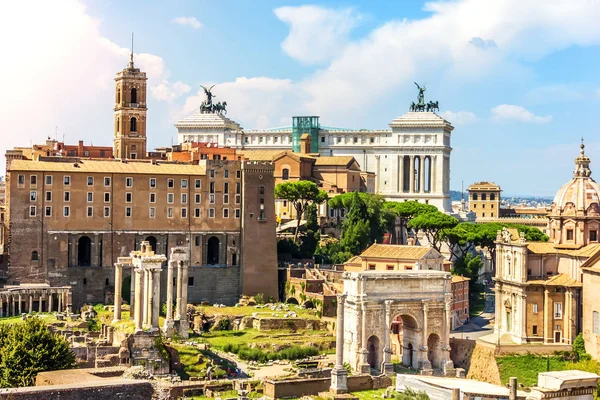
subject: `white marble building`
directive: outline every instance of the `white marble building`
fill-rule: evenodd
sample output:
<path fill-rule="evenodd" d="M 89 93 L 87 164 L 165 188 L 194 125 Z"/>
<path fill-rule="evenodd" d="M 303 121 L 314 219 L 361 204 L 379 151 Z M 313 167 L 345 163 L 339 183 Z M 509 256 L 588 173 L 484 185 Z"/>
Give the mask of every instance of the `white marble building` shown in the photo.
<path fill-rule="evenodd" d="M 437 206 L 441 211 L 452 212 L 450 197 L 450 175 L 451 133 L 454 127 L 434 112 L 409 112 L 389 122 L 390 129 L 374 130 L 350 130 L 320 126 L 313 132 L 321 155 L 334 156 L 354 156 L 363 171 L 376 173 L 375 190 L 391 201 L 416 200 Z M 291 149 L 296 136 L 305 132 L 291 127 L 259 130 L 246 130 L 234 121 L 220 114 L 199 112 L 176 123 L 179 143 L 194 141 L 213 143 L 218 146 L 224 146 L 242 149 Z"/>

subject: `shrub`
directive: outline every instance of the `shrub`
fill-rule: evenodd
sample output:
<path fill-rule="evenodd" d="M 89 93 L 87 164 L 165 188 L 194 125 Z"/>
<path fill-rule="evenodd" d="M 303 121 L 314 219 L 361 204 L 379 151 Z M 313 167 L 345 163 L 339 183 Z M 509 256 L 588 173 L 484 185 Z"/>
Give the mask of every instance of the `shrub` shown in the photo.
<path fill-rule="evenodd" d="M 315 347 L 307 346 L 294 346 L 283 349 L 279 351 L 268 351 L 258 348 L 251 348 L 245 345 L 238 345 L 226 344 L 223 348 L 224 351 L 234 353 L 238 355 L 240 359 L 249 361 L 266 362 L 270 360 L 295 360 L 317 355 L 319 354 L 319 350 Z"/>
<path fill-rule="evenodd" d="M 229 320 L 225 318 L 220 320 L 219 320 L 215 326 L 214 325 L 213 330 L 223 331 L 230 330 L 231 328 L 231 324 Z"/>
<path fill-rule="evenodd" d="M 265 297 L 263 293 L 257 293 L 254 297 L 255 302 L 260 305 L 265 304 Z"/>

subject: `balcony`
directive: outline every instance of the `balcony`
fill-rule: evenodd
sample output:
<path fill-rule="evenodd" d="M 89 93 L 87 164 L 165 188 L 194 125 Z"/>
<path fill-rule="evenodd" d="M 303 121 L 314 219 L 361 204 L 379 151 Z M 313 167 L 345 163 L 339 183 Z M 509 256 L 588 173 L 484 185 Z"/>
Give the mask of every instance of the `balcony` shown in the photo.
<path fill-rule="evenodd" d="M 132 108 L 146 108 L 146 103 L 126 103 L 127 107 Z"/>

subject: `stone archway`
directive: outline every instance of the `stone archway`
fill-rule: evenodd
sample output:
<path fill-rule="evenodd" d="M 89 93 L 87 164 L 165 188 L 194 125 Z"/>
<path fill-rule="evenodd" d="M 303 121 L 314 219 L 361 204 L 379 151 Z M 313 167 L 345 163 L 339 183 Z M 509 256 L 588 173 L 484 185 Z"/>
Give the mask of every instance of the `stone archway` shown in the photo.
<path fill-rule="evenodd" d="M 433 369 L 441 369 L 442 367 L 441 361 L 442 361 L 442 353 L 439 335 L 433 333 L 429 335 L 427 342 L 427 357 Z"/>
<path fill-rule="evenodd" d="M 313 300 L 306 300 L 308 301 L 304 302 L 303 306 L 307 309 L 314 309 L 315 307 L 313 302 L 311 301 Z"/>
<path fill-rule="evenodd" d="M 152 251 L 157 252 L 157 241 L 156 237 L 152 236 L 147 236 L 149 237 L 146 237 L 145 241 L 149 242 L 149 243 L 151 247 Z"/>
<path fill-rule="evenodd" d="M 214 236 L 213 236 L 208 239 L 207 246 L 207 264 L 212 265 L 220 264 L 219 263 L 219 247 L 220 243 L 218 238 Z"/>
<path fill-rule="evenodd" d="M 374 336 L 369 337 L 367 344 L 367 349 L 368 353 L 367 357 L 367 361 L 370 367 L 377 370 L 379 369 L 381 363 L 380 356 L 380 342 L 378 336 L 372 335 Z"/>
<path fill-rule="evenodd" d="M 394 317 L 391 327 L 391 338 L 390 342 L 392 346 L 392 354 L 400 358 L 404 366 L 418 369 L 418 363 L 417 358 L 415 355 L 415 349 L 419 347 L 419 337 L 420 333 L 416 319 L 412 316 L 407 314 L 401 314 Z"/>
<path fill-rule="evenodd" d="M 91 250 L 92 245 L 91 240 L 88 236 L 81 236 L 78 240 L 78 247 L 77 265 L 85 267 L 91 266 L 91 254 L 92 248 Z"/>
<path fill-rule="evenodd" d="M 291 304 L 293 304 L 298 305 L 299 303 L 297 299 L 293 297 L 289 297 L 286 301 L 286 303 Z"/>

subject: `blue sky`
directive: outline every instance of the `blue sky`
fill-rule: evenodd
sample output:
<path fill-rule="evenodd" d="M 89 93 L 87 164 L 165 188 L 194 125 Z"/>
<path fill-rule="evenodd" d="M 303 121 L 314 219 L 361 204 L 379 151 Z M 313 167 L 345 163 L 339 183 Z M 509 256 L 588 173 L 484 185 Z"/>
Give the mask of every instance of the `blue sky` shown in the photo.
<path fill-rule="evenodd" d="M 596 120 L 600 103 L 600 79 L 597 72 L 600 59 L 600 2 L 584 1 L 461 0 L 424 3 L 416 1 L 334 1 L 311 3 L 296 1 L 88 1 L 68 0 L 57 2 L 7 2 L 0 5 L 0 36 L 4 61 L 0 67 L 0 119 L 5 123 L 0 150 L 42 141 L 57 130 L 59 137 L 73 143 L 80 138 L 95 144 L 112 144 L 113 75 L 127 63 L 131 31 L 135 32 L 136 63 L 148 73 L 150 86 L 148 132 L 150 147 L 170 144 L 176 134 L 173 122 L 195 111 L 201 100 L 199 84 L 216 84 L 217 100 L 227 100 L 230 116 L 247 129 L 289 125 L 292 114 L 319 114 L 323 125 L 353 128 L 385 128 L 392 119 L 404 113 L 416 95 L 413 81 L 427 84 L 426 98 L 440 101 L 441 114 L 456 126 L 452 137 L 451 186 L 454 190 L 478 180 L 496 181 L 507 194 L 553 195 L 571 176 L 581 136 L 586 137 L 586 151 L 600 171 L 600 142 Z"/>

